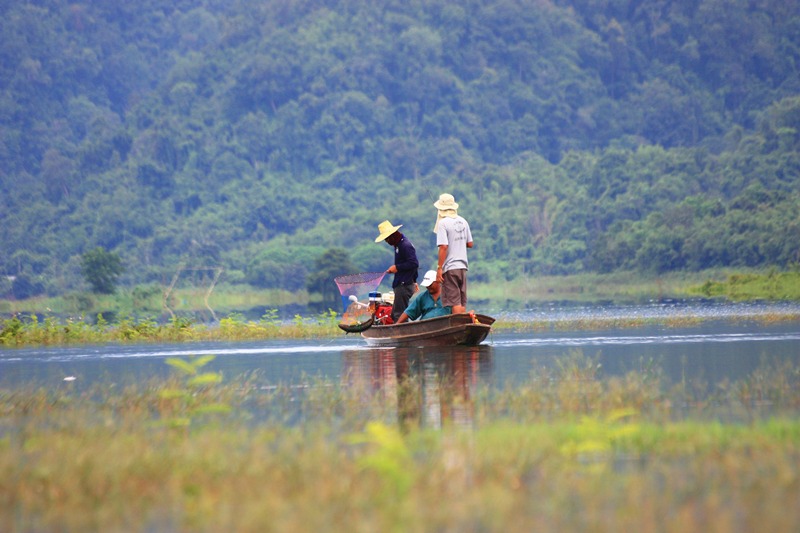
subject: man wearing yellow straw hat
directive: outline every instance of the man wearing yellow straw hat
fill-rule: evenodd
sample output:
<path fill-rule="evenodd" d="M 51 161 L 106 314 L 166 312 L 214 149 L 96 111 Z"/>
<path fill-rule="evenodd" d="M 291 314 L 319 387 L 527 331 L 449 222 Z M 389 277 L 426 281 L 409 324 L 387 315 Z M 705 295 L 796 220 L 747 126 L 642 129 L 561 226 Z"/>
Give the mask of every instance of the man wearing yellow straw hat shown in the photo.
<path fill-rule="evenodd" d="M 468 222 L 456 213 L 459 205 L 451 194 L 443 193 L 434 204 L 438 211 L 436 224 L 433 232 L 437 234 L 438 259 L 437 278 L 442 283 L 442 305 L 451 306 L 453 314 L 466 312 L 467 296 L 467 272 L 468 268 L 467 249 L 473 247 L 473 239 Z"/>
<path fill-rule="evenodd" d="M 385 272 L 394 274 L 392 286 L 394 294 L 394 300 L 392 310 L 392 319 L 395 323 L 407 307 L 410 299 L 416 290 L 416 285 L 419 265 L 414 245 L 403 234 L 398 231 L 403 225 L 394 226 L 390 221 L 386 220 L 378 225 L 379 236 L 375 240 L 375 242 L 385 241 L 394 248 L 394 263 Z"/>

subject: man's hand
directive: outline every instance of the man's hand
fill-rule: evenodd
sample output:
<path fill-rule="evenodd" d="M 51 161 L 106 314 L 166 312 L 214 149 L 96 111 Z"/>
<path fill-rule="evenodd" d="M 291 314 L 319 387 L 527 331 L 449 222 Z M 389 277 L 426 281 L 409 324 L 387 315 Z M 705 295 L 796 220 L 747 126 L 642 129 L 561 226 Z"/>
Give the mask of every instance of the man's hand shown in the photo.
<path fill-rule="evenodd" d="M 392 265 L 385 271 L 388 273 L 396 273 L 397 271 L 397 269 L 396 265 Z"/>

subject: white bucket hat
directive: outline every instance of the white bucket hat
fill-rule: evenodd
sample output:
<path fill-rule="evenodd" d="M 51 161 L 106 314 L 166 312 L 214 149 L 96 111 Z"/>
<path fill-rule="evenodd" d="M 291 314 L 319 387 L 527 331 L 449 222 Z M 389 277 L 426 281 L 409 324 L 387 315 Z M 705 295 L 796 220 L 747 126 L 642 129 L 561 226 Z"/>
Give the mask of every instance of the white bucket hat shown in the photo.
<path fill-rule="evenodd" d="M 440 210 L 458 210 L 459 204 L 455 202 L 453 195 L 446 193 L 442 193 L 439 198 L 433 205 Z"/>

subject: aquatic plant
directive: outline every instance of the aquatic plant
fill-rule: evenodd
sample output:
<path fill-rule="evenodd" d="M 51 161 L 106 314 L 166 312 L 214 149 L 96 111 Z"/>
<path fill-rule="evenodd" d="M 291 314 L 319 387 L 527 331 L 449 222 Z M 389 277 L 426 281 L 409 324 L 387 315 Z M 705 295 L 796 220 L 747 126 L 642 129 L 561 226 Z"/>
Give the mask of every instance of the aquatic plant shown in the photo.
<path fill-rule="evenodd" d="M 160 391 L 159 398 L 174 405 L 169 408 L 171 415 L 164 420 L 171 427 L 189 426 L 205 415 L 231 412 L 231 407 L 228 403 L 217 401 L 209 394 L 210 387 L 221 383 L 223 378 L 220 372 L 203 372 L 201 369 L 216 358 L 212 354 L 188 359 L 174 358 L 167 358 L 166 363 L 178 371 L 184 379 L 181 387 L 168 387 Z M 163 404 L 160 411 L 164 412 Z"/>
<path fill-rule="evenodd" d="M 187 317 L 175 316 L 163 324 L 150 317 L 136 318 L 124 315 L 111 324 L 100 314 L 93 323 L 84 319 L 69 318 L 63 321 L 47 315 L 42 322 L 36 314 L 26 317 L 15 316 L 3 321 L 0 331 L 0 345 L 9 346 L 52 345 L 75 344 L 79 343 L 192 341 L 213 340 L 251 340 L 256 339 L 329 337 L 343 334 L 336 325 L 339 316 L 334 312 L 330 311 L 309 319 L 297 314 L 291 323 L 285 324 L 278 322 L 274 315 L 268 315 L 260 321 L 247 321 L 238 313 L 222 318 L 217 326 L 193 323 Z"/>
<path fill-rule="evenodd" d="M 350 442 L 356 444 L 369 444 L 370 446 L 367 452 L 359 457 L 358 464 L 363 469 L 376 472 L 386 481 L 386 489 L 390 489 L 386 495 L 389 500 L 405 497 L 413 482 L 413 460 L 405 439 L 397 427 L 393 427 L 378 421 L 373 421 L 368 423 L 362 432 L 350 435 Z"/>

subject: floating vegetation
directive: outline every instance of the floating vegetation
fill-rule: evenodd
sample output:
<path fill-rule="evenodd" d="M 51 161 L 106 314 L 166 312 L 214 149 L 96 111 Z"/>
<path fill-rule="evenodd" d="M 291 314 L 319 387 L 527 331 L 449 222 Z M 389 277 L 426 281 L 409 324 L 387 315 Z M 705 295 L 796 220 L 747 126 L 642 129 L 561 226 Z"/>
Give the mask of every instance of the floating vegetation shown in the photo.
<path fill-rule="evenodd" d="M 247 321 L 238 313 L 220 319 L 218 325 L 196 324 L 186 318 L 177 316 L 165 323 L 160 323 L 151 318 L 136 319 L 126 316 L 113 323 L 107 322 L 100 314 L 93 323 L 81 318 L 62 321 L 50 316 L 41 319 L 35 314 L 24 317 L 15 316 L 0 322 L 0 346 L 56 345 L 122 342 L 186 342 L 216 340 L 256 340 L 260 339 L 329 337 L 342 334 L 338 325 L 338 316 L 333 310 L 308 318 L 298 315 L 290 322 L 280 322 L 274 313 L 267 313 L 259 321 Z"/>
<path fill-rule="evenodd" d="M 122 317 L 111 324 L 99 314 L 93 322 L 84 318 L 60 320 L 51 316 L 41 318 L 37 315 L 16 316 L 0 321 L 0 346 L 15 347 L 23 346 L 147 342 L 184 342 L 222 340 L 234 341 L 241 340 L 322 338 L 340 337 L 342 333 L 338 326 L 341 317 L 334 311 L 330 310 L 311 317 L 296 315 L 290 322 L 278 319 L 277 310 L 269 310 L 258 321 L 246 320 L 242 315 L 235 313 L 221 319 L 216 324 L 197 324 L 184 317 L 177 316 L 164 323 L 151 318 Z M 724 320 L 734 322 L 749 321 L 768 324 L 800 320 L 800 307 L 793 304 L 784 306 L 753 304 L 710 305 L 702 304 L 681 306 L 663 305 L 621 307 L 593 307 L 580 311 L 553 309 L 536 313 L 501 313 L 493 326 L 494 331 L 521 332 L 620 329 L 638 328 L 655 325 L 674 328 L 698 326 L 710 321 Z"/>

